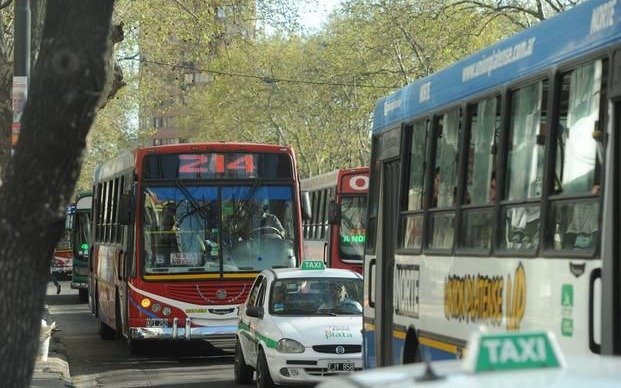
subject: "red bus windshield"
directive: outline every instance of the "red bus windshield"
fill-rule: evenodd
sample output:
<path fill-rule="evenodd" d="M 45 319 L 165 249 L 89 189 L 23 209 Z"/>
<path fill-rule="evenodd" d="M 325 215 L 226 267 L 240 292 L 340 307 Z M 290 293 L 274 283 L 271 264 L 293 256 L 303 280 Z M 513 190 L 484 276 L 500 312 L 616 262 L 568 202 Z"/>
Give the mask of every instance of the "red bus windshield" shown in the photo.
<path fill-rule="evenodd" d="M 297 254 L 294 242 L 293 187 L 289 185 L 267 185 L 259 182 L 221 187 L 213 185 L 183 183 L 179 180 L 175 186 L 145 186 L 144 191 L 144 221 L 142 229 L 144 240 L 144 256 L 143 265 L 145 274 L 155 274 L 257 271 L 274 267 L 295 267 Z"/>
<path fill-rule="evenodd" d="M 341 216 L 340 229 L 339 250 L 342 258 L 347 259 L 357 259 L 362 260 L 364 255 L 364 248 L 366 240 L 366 226 L 367 196 L 344 196 L 341 200 Z"/>

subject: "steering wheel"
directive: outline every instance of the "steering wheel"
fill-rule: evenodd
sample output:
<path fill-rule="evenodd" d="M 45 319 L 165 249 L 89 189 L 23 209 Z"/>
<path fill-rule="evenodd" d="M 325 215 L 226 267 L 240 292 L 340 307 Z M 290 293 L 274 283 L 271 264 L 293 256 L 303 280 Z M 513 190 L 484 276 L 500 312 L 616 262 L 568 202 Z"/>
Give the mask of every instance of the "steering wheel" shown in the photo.
<path fill-rule="evenodd" d="M 271 234 L 278 236 L 279 239 L 284 239 L 284 237 L 282 233 L 276 228 L 271 226 L 262 226 L 264 227 L 260 227 L 253 229 L 250 233 L 250 235 Z"/>

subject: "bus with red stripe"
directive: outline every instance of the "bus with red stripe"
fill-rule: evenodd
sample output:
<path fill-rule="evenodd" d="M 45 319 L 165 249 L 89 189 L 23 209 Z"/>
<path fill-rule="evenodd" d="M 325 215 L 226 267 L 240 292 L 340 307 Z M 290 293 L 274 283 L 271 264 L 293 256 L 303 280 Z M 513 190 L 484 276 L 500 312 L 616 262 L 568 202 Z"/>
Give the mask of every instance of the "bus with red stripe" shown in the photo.
<path fill-rule="evenodd" d="M 237 323 L 237 307 L 244 302 L 256 276 L 264 268 L 297 267 L 302 254 L 302 204 L 295 155 L 290 147 L 276 145 L 220 142 L 167 145 L 135 149 L 99 166 L 94 173 L 92 237 L 89 284 L 91 310 L 100 322 L 100 335 L 102 339 L 125 337 L 132 352 L 140 352 L 147 340 L 206 340 L 218 348 L 229 349 L 233 347 Z"/>
<path fill-rule="evenodd" d="M 309 259 L 322 259 L 328 267 L 351 269 L 361 273 L 366 237 L 366 218 L 369 171 L 368 167 L 359 167 L 355 168 L 343 168 L 301 180 L 302 191 L 309 193 L 312 211 L 312 215 L 310 219 L 303 221 L 305 257 Z"/>
<path fill-rule="evenodd" d="M 67 279 L 72 277 L 73 263 L 73 257 L 71 232 L 75 214 L 75 204 L 68 204 L 65 208 L 65 226 L 63 234 L 57 243 L 54 250 L 52 259 L 50 263 L 50 272 L 57 278 Z"/>

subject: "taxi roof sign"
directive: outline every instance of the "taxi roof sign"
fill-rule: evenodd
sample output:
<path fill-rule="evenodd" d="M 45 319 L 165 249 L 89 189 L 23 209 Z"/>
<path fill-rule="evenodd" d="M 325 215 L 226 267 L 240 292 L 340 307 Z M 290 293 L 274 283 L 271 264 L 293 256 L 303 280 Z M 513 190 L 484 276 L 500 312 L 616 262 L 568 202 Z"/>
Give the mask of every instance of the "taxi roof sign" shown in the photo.
<path fill-rule="evenodd" d="M 303 260 L 301 263 L 300 269 L 303 270 L 323 270 L 326 268 L 324 263 L 323 260 Z"/>
<path fill-rule="evenodd" d="M 530 332 L 515 332 L 505 333 L 477 332 L 473 334 L 468 343 L 468 350 L 463 364 L 465 369 L 474 373 L 490 371 L 548 368 L 565 368 L 565 361 L 553 333 L 544 331 L 532 331 Z"/>

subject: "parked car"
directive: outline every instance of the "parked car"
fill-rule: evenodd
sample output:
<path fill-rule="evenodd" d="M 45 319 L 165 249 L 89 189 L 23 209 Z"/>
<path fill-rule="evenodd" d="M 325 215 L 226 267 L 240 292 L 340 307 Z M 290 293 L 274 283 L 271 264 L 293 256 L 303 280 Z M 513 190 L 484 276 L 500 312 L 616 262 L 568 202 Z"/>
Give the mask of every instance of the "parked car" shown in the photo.
<path fill-rule="evenodd" d="M 322 381 L 324 377 L 362 370 L 362 306 L 363 284 L 361 275 L 351 270 L 325 268 L 323 262 L 305 260 L 300 268 L 267 269 L 261 272 L 254 283 L 246 303 L 240 307 L 234 366 L 236 383 L 250 383 L 256 370 L 257 387 L 271 387 L 278 384 L 313 383 Z"/>

